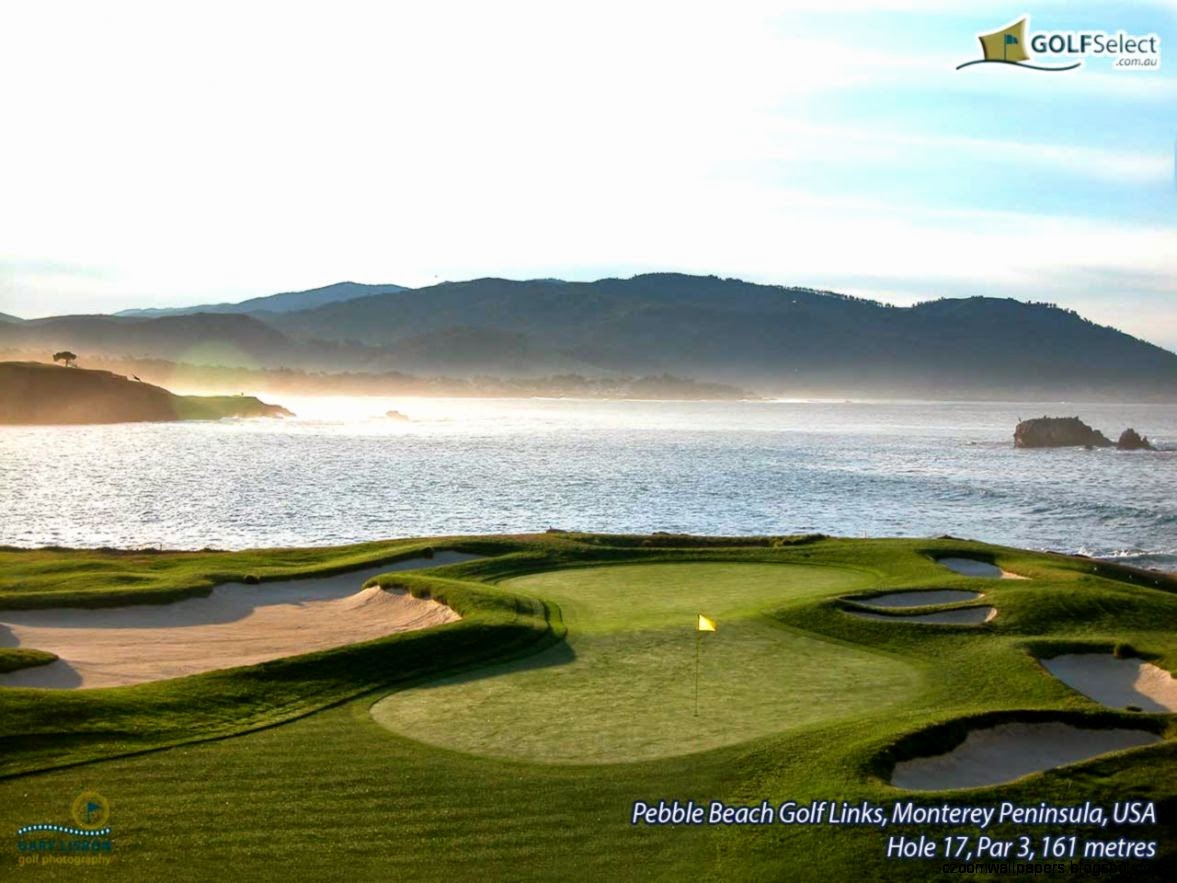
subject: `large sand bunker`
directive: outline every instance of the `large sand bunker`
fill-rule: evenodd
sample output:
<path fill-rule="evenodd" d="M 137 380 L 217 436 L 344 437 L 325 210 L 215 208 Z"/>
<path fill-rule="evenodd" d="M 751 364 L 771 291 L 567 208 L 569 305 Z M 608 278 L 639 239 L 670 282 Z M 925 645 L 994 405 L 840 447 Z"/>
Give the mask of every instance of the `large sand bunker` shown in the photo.
<path fill-rule="evenodd" d="M 862 597 L 851 599 L 857 603 L 865 606 L 885 608 L 901 608 L 959 603 L 976 600 L 982 596 L 979 592 L 960 590 L 922 590 L 919 591 L 898 592 L 868 597 Z"/>
<path fill-rule="evenodd" d="M 1149 731 L 1129 729 L 1086 729 L 1060 722 L 1010 723 L 971 731 L 961 745 L 942 755 L 913 759 L 896 764 L 890 782 L 901 788 L 932 791 L 989 786 L 1009 782 L 1029 774 L 1084 761 L 1106 753 L 1160 742 L 1160 736 Z"/>
<path fill-rule="evenodd" d="M 1027 577 L 1007 571 L 989 562 L 975 559 L 960 557 L 947 557 L 935 559 L 937 563 L 957 573 L 968 576 L 987 578 L 1016 579 L 1027 579 Z"/>
<path fill-rule="evenodd" d="M 216 586 L 208 596 L 169 603 L 93 609 L 69 608 L 0 611 L 0 631 L 7 632 L 5 643 L 48 651 L 60 657 L 56 662 L 0 675 L 0 686 L 71 688 L 112 687 L 185 676 L 212 670 L 243 666 L 379 638 L 392 633 L 429 627 L 460 619 L 452 609 L 434 600 L 413 598 L 409 593 L 360 588 L 366 580 L 381 573 L 439 566 L 479 557 L 447 550 L 432 558 L 408 559 L 324 577 L 262 583 L 255 586 L 232 584 Z"/>
<path fill-rule="evenodd" d="M 1177 711 L 1177 682 L 1168 671 L 1140 659 L 1127 658 L 1123 659 L 1104 653 L 1062 655 L 1040 661 L 1046 670 L 1073 689 L 1104 705 L 1120 708 L 1133 705 L 1143 711 L 1164 713 Z"/>
<path fill-rule="evenodd" d="M 885 621 L 892 623 L 903 623 L 954 625 L 979 625 L 990 621 L 997 616 L 996 608 L 989 606 L 981 606 L 921 614 L 891 615 L 846 609 L 847 613 L 860 618 Z"/>

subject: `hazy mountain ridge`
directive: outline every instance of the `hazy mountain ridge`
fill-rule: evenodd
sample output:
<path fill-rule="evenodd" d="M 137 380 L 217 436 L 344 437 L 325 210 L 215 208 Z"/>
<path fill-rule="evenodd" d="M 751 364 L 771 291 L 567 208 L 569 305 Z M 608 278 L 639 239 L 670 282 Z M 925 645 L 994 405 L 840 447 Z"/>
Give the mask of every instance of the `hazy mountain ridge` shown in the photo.
<path fill-rule="evenodd" d="M 66 346 L 80 353 L 145 356 L 206 364 L 252 365 L 318 371 L 396 371 L 447 376 L 534 377 L 566 373 L 596 376 L 667 374 L 751 388 L 764 394 L 788 396 L 966 398 L 1133 398 L 1177 401 L 1177 355 L 1053 305 L 984 297 L 932 301 L 904 308 L 819 290 L 665 273 L 587 282 L 488 278 L 372 294 L 284 313 L 202 314 L 153 318 L 111 317 L 63 317 L 0 325 L 0 345 Z"/>
<path fill-rule="evenodd" d="M 458 326 L 510 331 L 601 370 L 669 372 L 797 394 L 950 395 L 1115 395 L 1117 391 L 1149 397 L 1177 397 L 1177 355 L 1054 306 L 986 297 L 933 301 L 906 308 L 805 288 L 761 285 L 738 280 L 651 273 L 626 279 L 560 283 L 482 279 L 366 298 L 276 317 L 273 323 L 295 336 L 313 334 L 392 346 L 405 338 Z"/>
<path fill-rule="evenodd" d="M 197 314 L 147 318 L 95 315 L 67 316 L 28 320 L 21 323 L 0 325 L 0 345 L 25 348 L 39 346 L 49 351 L 69 349 L 82 354 L 103 354 L 176 359 L 186 354 L 208 364 L 244 365 L 296 357 L 298 346 L 283 333 L 251 316 L 228 314 Z"/>
<path fill-rule="evenodd" d="M 200 313 L 278 313 L 309 309 L 327 304 L 356 298 L 406 290 L 404 286 L 389 284 L 363 284 L 348 281 L 302 291 L 280 293 L 252 298 L 239 302 L 227 302 L 184 307 L 127 309 L 114 314 L 118 316 L 137 317 L 154 317 Z"/>

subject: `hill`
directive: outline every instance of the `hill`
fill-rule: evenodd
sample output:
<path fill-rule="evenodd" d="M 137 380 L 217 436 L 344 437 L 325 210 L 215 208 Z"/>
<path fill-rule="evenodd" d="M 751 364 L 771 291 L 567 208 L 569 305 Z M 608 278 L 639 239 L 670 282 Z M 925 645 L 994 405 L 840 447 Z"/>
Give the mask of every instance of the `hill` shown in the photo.
<path fill-rule="evenodd" d="M 1053 305 L 987 297 L 939 300 L 902 308 L 826 291 L 677 274 L 651 274 L 592 282 L 523 281 L 489 278 L 373 294 L 287 312 L 215 313 L 158 316 L 71 316 L 0 324 L 0 349 L 51 353 L 65 347 L 86 356 L 162 359 L 190 364 L 328 372 L 403 373 L 461 379 L 477 377 L 532 378 L 566 374 L 595 378 L 673 375 L 782 397 L 1177 401 L 1177 354 Z"/>
<path fill-rule="evenodd" d="M 984 297 L 936 301 L 902 309 L 830 292 L 676 274 L 651 274 L 585 283 L 483 279 L 368 297 L 273 317 L 272 323 L 292 336 L 350 340 L 395 349 L 417 338 L 465 328 L 514 335 L 511 353 L 570 359 L 600 371 L 684 374 L 791 395 L 868 395 L 930 397 L 1123 397 L 1177 400 L 1177 355 L 1053 305 Z"/>
<path fill-rule="evenodd" d="M 199 313 L 227 313 L 286 312 L 311 308 L 355 298 L 407 290 L 402 286 L 390 284 L 364 284 L 352 282 L 342 282 L 298 292 L 287 292 L 252 298 L 240 302 L 208 304 L 187 307 L 131 309 L 121 311 L 114 315 L 137 317 L 153 317 Z"/>
<path fill-rule="evenodd" d="M 132 380 L 112 373 L 32 362 L 1 362 L 0 367 L 0 424 L 15 425 L 44 424 L 76 424 L 215 419 L 230 417 L 290 416 L 286 409 L 246 396 L 201 397 L 176 395 L 161 387 Z"/>
<path fill-rule="evenodd" d="M 284 334 L 253 317 L 241 315 L 197 314 L 147 318 L 89 315 L 54 317 L 0 325 L 0 347 L 44 350 L 49 353 L 66 348 L 84 355 L 96 353 L 154 358 L 184 358 L 199 363 L 250 366 L 258 364 L 285 364 L 299 348 Z"/>

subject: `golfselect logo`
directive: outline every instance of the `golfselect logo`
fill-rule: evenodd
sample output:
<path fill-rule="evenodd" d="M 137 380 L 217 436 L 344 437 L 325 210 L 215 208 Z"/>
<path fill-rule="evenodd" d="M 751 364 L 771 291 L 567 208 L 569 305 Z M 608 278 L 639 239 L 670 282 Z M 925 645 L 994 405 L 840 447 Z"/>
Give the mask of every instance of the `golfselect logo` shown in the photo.
<path fill-rule="evenodd" d="M 1112 66 L 1116 70 L 1155 70 L 1160 68 L 1160 37 L 1154 33 L 1134 36 L 1121 30 L 1114 33 L 1099 31 L 1045 31 L 1028 33 L 1029 15 L 1025 16 L 997 31 L 978 35 L 984 57 L 957 65 L 957 70 L 979 64 L 1005 64 L 1033 70 L 1053 72 L 1076 70 L 1090 57 L 1113 59 Z M 1030 55 L 1031 51 L 1048 60 L 1053 59 L 1062 63 L 1049 65 L 1040 64 Z"/>

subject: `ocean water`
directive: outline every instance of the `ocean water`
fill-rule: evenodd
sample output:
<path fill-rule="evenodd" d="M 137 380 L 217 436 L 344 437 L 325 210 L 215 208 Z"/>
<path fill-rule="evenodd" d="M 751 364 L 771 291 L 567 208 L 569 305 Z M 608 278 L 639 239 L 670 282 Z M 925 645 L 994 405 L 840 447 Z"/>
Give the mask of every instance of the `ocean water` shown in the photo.
<path fill-rule="evenodd" d="M 288 421 L 251 420 L 74 427 L 0 427 L 0 544 L 180 548 L 321 545 L 403 536 L 541 531 L 549 527 L 610 532 L 669 531 L 724 535 L 820 532 L 846 536 L 933 536 L 945 533 L 1005 544 L 1088 554 L 1177 571 L 1177 405 L 749 402 L 715 403 L 519 400 L 326 398 L 282 401 L 300 415 Z M 1073 449 L 1024 451 L 1012 448 L 1012 431 L 1018 419 L 1044 415 L 1080 417 L 1113 438 L 1131 425 L 1167 449 L 1155 453 Z M 408 423 L 379 416 L 392 407 L 410 416 Z"/>

